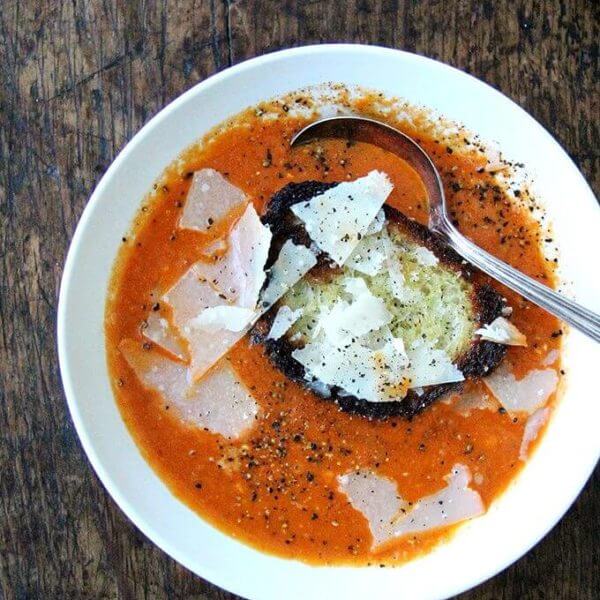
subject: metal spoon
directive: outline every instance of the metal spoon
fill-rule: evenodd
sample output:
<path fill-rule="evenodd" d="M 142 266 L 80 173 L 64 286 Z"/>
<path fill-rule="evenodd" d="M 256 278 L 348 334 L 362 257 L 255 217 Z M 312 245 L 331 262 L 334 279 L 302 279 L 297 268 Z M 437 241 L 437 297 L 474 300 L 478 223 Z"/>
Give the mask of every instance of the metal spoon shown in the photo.
<path fill-rule="evenodd" d="M 337 138 L 370 143 L 396 154 L 409 163 L 421 177 L 427 191 L 429 203 L 429 228 L 439 234 L 458 254 L 490 276 L 585 334 L 600 343 L 600 316 L 525 275 L 477 246 L 461 234 L 448 217 L 443 186 L 439 173 L 430 158 L 422 148 L 407 135 L 384 123 L 374 120 L 356 116 L 337 116 L 318 120 L 305 127 L 292 138 L 290 145 L 294 146 L 325 138 Z"/>

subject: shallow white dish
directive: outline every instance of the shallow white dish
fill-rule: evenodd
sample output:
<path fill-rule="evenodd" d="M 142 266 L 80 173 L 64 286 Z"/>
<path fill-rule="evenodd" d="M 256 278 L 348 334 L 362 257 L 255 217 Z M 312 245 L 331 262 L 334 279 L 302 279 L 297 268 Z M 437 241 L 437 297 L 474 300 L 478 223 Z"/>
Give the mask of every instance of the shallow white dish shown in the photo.
<path fill-rule="evenodd" d="M 480 135 L 483 140 L 496 141 L 507 158 L 524 163 L 534 181 L 537 196 L 546 208 L 560 246 L 564 276 L 581 302 L 600 312 L 600 292 L 594 266 L 600 254 L 600 210 L 590 189 L 568 156 L 538 123 L 502 94 L 462 72 L 426 58 L 394 50 L 356 45 L 319 45 L 278 52 L 242 63 L 202 82 L 168 105 L 133 138 L 107 171 L 91 197 L 74 236 L 64 270 L 58 312 L 58 342 L 61 373 L 71 414 L 87 455 L 106 488 L 128 517 L 155 543 L 183 565 L 209 581 L 247 598 L 300 599 L 327 597 L 362 598 L 444 598 L 468 589 L 510 565 L 545 535 L 571 505 L 600 457 L 600 438 L 597 434 L 600 406 L 595 397 L 600 347 L 576 332 L 567 337 L 564 360 L 568 373 L 566 391 L 536 452 L 512 486 L 484 516 L 463 526 L 452 540 L 427 555 L 398 568 L 315 567 L 262 554 L 217 531 L 175 498 L 143 459 L 123 423 L 112 394 L 105 359 L 103 321 L 105 296 L 111 268 L 122 236 L 152 183 L 179 153 L 215 125 L 248 106 L 298 88 L 330 81 L 369 87 L 433 109 Z"/>

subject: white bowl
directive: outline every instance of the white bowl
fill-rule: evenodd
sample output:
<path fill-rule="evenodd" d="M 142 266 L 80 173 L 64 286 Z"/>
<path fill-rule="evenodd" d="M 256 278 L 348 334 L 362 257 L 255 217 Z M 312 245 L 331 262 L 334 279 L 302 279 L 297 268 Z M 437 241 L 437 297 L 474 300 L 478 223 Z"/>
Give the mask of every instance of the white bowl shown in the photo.
<path fill-rule="evenodd" d="M 534 119 L 500 93 L 466 74 L 433 60 L 395 50 L 355 45 L 319 45 L 278 52 L 242 63 L 202 82 L 168 105 L 131 140 L 102 178 L 83 213 L 70 248 L 61 285 L 58 318 L 58 341 L 61 373 L 71 414 L 85 451 L 105 487 L 129 518 L 159 547 L 196 574 L 228 590 L 250 598 L 296 599 L 343 597 L 348 600 L 368 597 L 445 598 L 474 586 L 508 566 L 540 540 L 568 509 L 591 473 L 600 454 L 598 383 L 596 378 L 600 355 L 599 347 L 575 331 L 568 336 L 563 360 L 568 370 L 567 389 L 535 454 L 510 488 L 484 515 L 461 528 L 453 539 L 423 557 L 397 568 L 313 567 L 263 554 L 221 533 L 176 499 L 144 460 L 123 423 L 112 394 L 105 357 L 103 323 L 105 296 L 111 268 L 122 236 L 154 180 L 181 151 L 215 125 L 249 105 L 298 88 L 331 81 L 373 88 L 433 109 L 479 134 L 484 140 L 497 141 L 506 157 L 524 163 L 555 227 L 566 279 L 571 280 L 576 298 L 599 311 L 600 305 L 596 262 L 600 256 L 600 210 L 588 185 L 564 151 Z"/>

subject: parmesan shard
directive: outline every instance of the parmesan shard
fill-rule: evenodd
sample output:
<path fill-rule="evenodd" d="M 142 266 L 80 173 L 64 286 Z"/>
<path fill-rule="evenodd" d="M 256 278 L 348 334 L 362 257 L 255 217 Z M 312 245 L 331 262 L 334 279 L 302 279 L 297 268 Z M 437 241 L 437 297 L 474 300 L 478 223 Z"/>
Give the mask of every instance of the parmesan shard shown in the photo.
<path fill-rule="evenodd" d="M 318 247 L 340 266 L 344 264 L 379 212 L 394 187 L 386 174 L 375 170 L 366 176 L 353 181 L 341 183 L 306 202 L 297 203 L 291 207 L 292 212 L 302 221 L 308 234 Z"/>
<path fill-rule="evenodd" d="M 242 338 L 258 315 L 254 313 L 259 293 L 265 278 L 264 268 L 271 240 L 271 231 L 262 224 L 253 206 L 249 204 L 244 213 L 229 234 L 228 251 L 224 256 L 213 262 L 196 262 L 162 299 L 172 307 L 174 324 L 188 343 L 191 360 L 191 375 L 194 380 L 198 379 Z"/>
<path fill-rule="evenodd" d="M 423 266 L 428 267 L 436 266 L 439 261 L 436 255 L 431 251 L 427 248 L 423 246 L 419 246 L 412 251 L 412 252 L 416 259 L 419 264 Z"/>
<path fill-rule="evenodd" d="M 367 235 L 362 238 L 350 255 L 346 262 L 346 266 L 365 274 L 371 276 L 378 274 L 382 269 L 386 260 L 386 245 L 384 235 L 381 233 L 371 235 Z"/>
<path fill-rule="evenodd" d="M 355 338 L 337 346 L 325 340 L 307 343 L 303 348 L 294 350 L 291 356 L 304 366 L 308 380 L 316 380 L 325 385 L 339 387 L 346 393 L 371 402 L 397 401 L 406 395 L 408 380 L 404 375 L 406 362 L 399 346 L 391 341 L 383 340 L 379 348 L 372 348 L 366 345 L 365 341 Z"/>
<path fill-rule="evenodd" d="M 208 308 L 204 310 L 196 317 L 189 322 L 190 327 L 212 332 L 225 329 L 234 332 L 239 332 L 245 329 L 256 316 L 256 312 L 248 308 L 233 306 L 223 305 Z"/>
<path fill-rule="evenodd" d="M 272 339 L 277 340 L 286 333 L 289 329 L 301 316 L 303 311 L 300 309 L 294 311 L 289 306 L 285 305 L 280 307 L 273 321 L 269 332 L 266 339 Z"/>
<path fill-rule="evenodd" d="M 550 366 L 554 365 L 558 359 L 559 359 L 560 355 L 559 351 L 557 349 L 553 349 L 548 352 L 548 353 L 542 362 L 542 365 L 547 367 Z"/>
<path fill-rule="evenodd" d="M 212 287 L 203 274 L 196 263 L 171 287 L 163 297 L 162 301 L 168 304 L 172 309 L 173 323 L 185 337 L 189 331 L 189 321 L 196 317 L 205 309 L 228 304 L 226 300 Z"/>
<path fill-rule="evenodd" d="M 525 461 L 528 456 L 529 445 L 536 439 L 540 430 L 545 424 L 549 418 L 550 412 L 550 408 L 540 408 L 533 413 L 527 420 L 525 427 L 519 453 L 520 460 Z"/>
<path fill-rule="evenodd" d="M 181 360 L 187 360 L 187 354 L 176 331 L 167 319 L 157 311 L 150 311 L 145 321 L 145 325 L 142 329 L 142 333 L 145 338 L 166 350 Z"/>
<path fill-rule="evenodd" d="M 490 323 L 479 329 L 475 333 L 481 336 L 481 339 L 490 341 L 505 345 L 520 346 L 527 346 L 527 340 L 524 334 L 521 333 L 515 325 L 502 316 L 500 316 Z"/>
<path fill-rule="evenodd" d="M 373 220 L 369 225 L 364 232 L 364 235 L 367 236 L 375 234 L 381 231 L 384 227 L 386 218 L 384 210 L 380 209 Z"/>
<path fill-rule="evenodd" d="M 463 416 L 468 416 L 475 410 L 488 410 L 493 411 L 498 409 L 499 405 L 496 399 L 489 395 L 478 390 L 472 390 L 461 393 L 453 405 L 454 410 Z"/>
<path fill-rule="evenodd" d="M 393 296 L 399 300 L 402 304 L 414 304 L 419 301 L 420 296 L 417 290 L 411 288 L 406 285 L 406 281 L 401 266 L 401 262 L 398 258 L 392 243 L 388 238 L 385 245 L 386 256 L 384 265 L 388 275 L 388 282 L 389 288 Z"/>
<path fill-rule="evenodd" d="M 308 381 L 318 381 L 325 385 L 338 387 L 345 393 L 372 402 L 384 402 L 401 400 L 406 394 L 409 380 L 405 373 L 408 361 L 402 340 L 393 337 L 387 325 L 391 322 L 391 316 L 382 299 L 374 295 L 361 277 L 346 277 L 343 281 L 343 287 L 350 300 L 340 299 L 335 302 L 332 308 L 321 313 L 312 339 L 302 348 L 292 351 L 292 357 L 304 366 Z"/>
<path fill-rule="evenodd" d="M 410 362 L 408 373 L 411 388 L 415 388 L 458 382 L 465 380 L 463 373 L 451 362 L 450 358 L 446 352 L 440 349 L 436 349 L 423 342 L 419 344 L 414 344 L 407 352 Z"/>
<path fill-rule="evenodd" d="M 396 482 L 366 469 L 361 469 L 338 477 L 339 489 L 347 496 L 351 506 L 366 518 L 373 538 L 372 547 L 380 545 L 391 538 L 393 523 L 400 511 L 406 504 L 399 495 Z"/>
<path fill-rule="evenodd" d="M 455 464 L 450 472 L 445 478 L 448 486 L 435 493 L 419 500 L 413 505 L 412 510 L 397 520 L 393 528 L 393 536 L 397 538 L 412 533 L 418 533 L 457 523 L 485 514 L 485 507 L 479 494 L 469 487 L 471 476 L 470 470 L 465 465 Z"/>
<path fill-rule="evenodd" d="M 197 262 L 186 273 L 163 297 L 163 301 L 169 304 L 172 310 L 173 323 L 188 343 L 192 376 L 197 379 L 214 364 L 242 337 L 244 333 L 221 330 L 209 332 L 193 326 L 194 321 L 204 310 L 219 306 L 225 306 L 229 304 L 208 282 L 199 272 Z"/>
<path fill-rule="evenodd" d="M 188 338 L 191 358 L 191 364 L 190 375 L 193 381 L 197 381 L 215 364 L 231 350 L 245 335 L 250 327 L 248 327 L 240 331 L 233 331 L 226 329 L 209 330 L 197 328 L 193 329 Z"/>
<path fill-rule="evenodd" d="M 238 438 L 251 428 L 258 412 L 258 405 L 249 392 L 236 376 L 230 364 L 226 361 L 222 361 L 201 380 L 190 386 L 188 369 L 182 364 L 169 359 L 154 350 L 146 350 L 136 341 L 128 339 L 122 341 L 118 347 L 142 385 L 146 388 L 159 394 L 167 406 L 185 422 L 192 426 L 198 427 L 229 438 Z"/>
<path fill-rule="evenodd" d="M 447 486 L 429 496 L 422 498 L 411 505 L 402 498 L 394 481 L 368 470 L 354 471 L 338 477 L 339 489 L 348 496 L 350 504 L 366 518 L 373 538 L 372 549 L 391 540 L 409 534 L 420 533 L 461 522 L 479 516 L 485 512 L 483 501 L 477 492 L 469 487 L 471 476 L 469 469 L 463 465 L 457 463 L 446 477 Z"/>
<path fill-rule="evenodd" d="M 210 262 L 196 262 L 198 272 L 231 301 L 240 307 L 254 309 L 257 303 L 259 294 L 265 279 L 264 268 L 267 258 L 272 236 L 270 229 L 262 224 L 253 205 L 249 204 L 242 216 L 234 226 L 231 231 L 228 238 L 228 252 L 217 260 Z"/>
<path fill-rule="evenodd" d="M 262 225 L 253 206 L 249 205 L 244 214 L 230 233 L 227 253 L 217 261 L 210 263 L 200 261 L 194 264 L 162 299 L 172 307 L 174 324 L 188 343 L 191 360 L 191 377 L 196 380 L 229 351 L 248 331 L 254 322 L 316 263 L 314 252 L 303 246 L 298 246 L 289 241 L 283 246 L 279 256 L 272 268 L 270 281 L 261 299 L 260 308 L 256 308 L 260 290 L 265 280 L 264 266 L 266 262 L 271 238 L 270 230 Z"/>
<path fill-rule="evenodd" d="M 508 412 L 524 412 L 531 414 L 546 404 L 547 400 L 556 389 L 558 382 L 558 375 L 554 369 L 534 370 L 530 371 L 524 378 L 517 380 L 513 374 L 510 366 L 505 362 L 498 367 L 492 374 L 483 379 L 484 383 Z"/>
<path fill-rule="evenodd" d="M 345 290 L 352 296 L 352 301 L 338 300 L 330 310 L 323 311 L 319 319 L 317 330 L 323 331 L 328 342 L 340 346 L 346 344 L 353 338 L 359 337 L 390 323 L 392 318 L 382 299 L 372 294 L 363 279 L 358 278 L 345 278 L 344 283 Z"/>
<path fill-rule="evenodd" d="M 221 220 L 233 209 L 248 202 L 247 197 L 240 189 L 233 185 L 217 171 L 208 167 L 193 174 L 192 182 L 188 192 L 185 205 L 179 221 L 179 227 L 203 232 L 207 232 L 213 224 Z"/>
<path fill-rule="evenodd" d="M 316 265 L 317 260 L 313 251 L 302 245 L 294 244 L 291 240 L 287 240 L 283 245 L 276 260 L 270 269 L 269 280 L 266 288 L 261 295 L 261 307 L 267 308 L 273 305 L 280 298 L 311 269 Z"/>

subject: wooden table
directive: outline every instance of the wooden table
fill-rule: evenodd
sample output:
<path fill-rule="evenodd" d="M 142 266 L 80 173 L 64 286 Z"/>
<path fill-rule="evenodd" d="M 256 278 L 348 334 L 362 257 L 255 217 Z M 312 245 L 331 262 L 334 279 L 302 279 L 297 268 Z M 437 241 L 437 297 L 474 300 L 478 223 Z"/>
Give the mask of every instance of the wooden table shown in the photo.
<path fill-rule="evenodd" d="M 344 41 L 381 44 L 427 55 L 464 69 L 505 92 L 545 125 L 568 151 L 596 190 L 600 190 L 598 159 L 598 11 L 593 2 L 560 0 L 367 1 L 234 1 L 0 0 L 0 238 L 1 242 L 0 307 L 0 461 L 0 598 L 232 598 L 186 571 L 148 541 L 125 518 L 98 481 L 84 455 L 67 412 L 58 371 L 54 333 L 58 288 L 67 246 L 90 192 L 120 149 L 151 116 L 193 84 L 226 67 L 265 52 L 306 43 Z M 597 473 L 568 514 L 544 541 L 514 566 L 461 598 L 480 599 L 591 599 L 600 588 L 598 557 L 600 497 Z M 557 465 L 557 486 L 563 466 Z"/>

